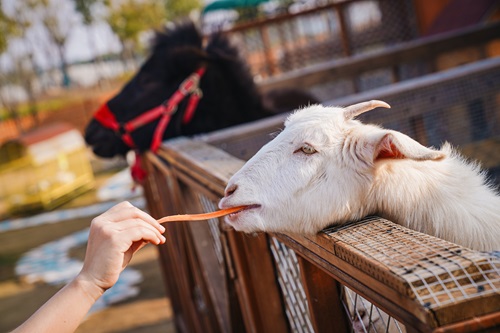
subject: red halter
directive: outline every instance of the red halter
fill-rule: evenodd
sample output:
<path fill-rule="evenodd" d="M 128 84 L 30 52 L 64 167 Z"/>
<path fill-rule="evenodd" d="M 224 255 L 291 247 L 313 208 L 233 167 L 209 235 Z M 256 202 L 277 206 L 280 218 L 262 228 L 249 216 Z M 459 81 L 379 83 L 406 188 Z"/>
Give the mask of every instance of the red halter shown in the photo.
<path fill-rule="evenodd" d="M 158 106 L 149 110 L 124 124 L 120 124 L 113 113 L 108 108 L 107 103 L 101 106 L 96 112 L 94 117 L 101 125 L 114 131 L 119 135 L 125 144 L 133 149 L 137 148 L 132 138 L 131 133 L 138 128 L 147 124 L 159 118 L 161 118 L 154 132 L 150 150 L 155 153 L 160 145 L 165 131 L 170 121 L 172 116 L 177 110 L 177 106 L 186 96 L 191 95 L 184 113 L 182 123 L 186 124 L 190 122 L 194 115 L 194 113 L 199 101 L 202 97 L 202 92 L 199 86 L 199 82 L 206 69 L 205 67 L 201 67 L 193 73 L 181 83 L 179 87 L 170 98 Z M 136 159 L 131 169 L 132 178 L 137 182 L 141 184 L 146 176 L 146 172 L 142 168 L 140 158 L 140 154 L 136 151 Z"/>
<path fill-rule="evenodd" d="M 125 144 L 131 148 L 137 148 L 131 136 L 131 132 L 159 118 L 161 118 L 154 132 L 150 150 L 156 153 L 161 143 L 165 129 L 167 128 L 172 116 L 177 110 L 177 106 L 186 96 L 191 95 L 182 120 L 183 124 L 189 123 L 194 116 L 194 112 L 202 95 L 199 85 L 199 81 L 205 72 L 206 67 L 201 67 L 193 73 L 181 83 L 179 87 L 170 98 L 158 106 L 151 109 L 124 124 L 120 124 L 116 119 L 115 115 L 111 112 L 106 104 L 102 105 L 93 116 L 101 125 L 114 131 L 119 135 Z"/>

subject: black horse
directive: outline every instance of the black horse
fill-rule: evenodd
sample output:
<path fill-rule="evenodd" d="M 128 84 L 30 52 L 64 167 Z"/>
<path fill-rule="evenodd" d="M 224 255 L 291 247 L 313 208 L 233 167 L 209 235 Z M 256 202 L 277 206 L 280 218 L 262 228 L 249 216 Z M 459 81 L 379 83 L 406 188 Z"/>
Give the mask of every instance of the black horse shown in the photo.
<path fill-rule="evenodd" d="M 125 155 L 127 151 L 133 148 L 141 152 L 151 148 L 153 137 L 158 125 L 162 126 L 160 119 L 164 114 L 169 113 L 169 120 L 164 124 L 165 130 L 156 135 L 159 140 L 183 135 L 188 136 L 198 133 L 208 132 L 242 123 L 249 122 L 304 105 L 317 102 L 313 96 L 295 89 L 271 92 L 271 101 L 266 102 L 256 86 L 247 65 L 242 59 L 237 50 L 222 33 L 211 35 L 204 48 L 201 34 L 192 22 L 184 22 L 162 32 L 157 32 L 151 55 L 136 74 L 115 97 L 108 101 L 104 107 L 105 117 L 114 118 L 114 123 L 110 125 L 103 121 L 103 113 L 93 118 L 86 128 L 85 139 L 96 155 L 103 157 L 112 157 L 116 155 Z M 192 119 L 186 122 L 186 107 L 192 102 L 188 96 L 179 95 L 182 83 L 199 70 L 199 87 L 203 95 L 194 102 L 195 107 Z M 128 122 L 152 109 L 158 111 L 150 122 L 140 121 L 140 126 L 129 126 Z M 167 108 L 174 95 L 182 98 L 175 98 L 176 107 Z M 161 110 L 157 109 L 161 105 L 166 106 Z"/>

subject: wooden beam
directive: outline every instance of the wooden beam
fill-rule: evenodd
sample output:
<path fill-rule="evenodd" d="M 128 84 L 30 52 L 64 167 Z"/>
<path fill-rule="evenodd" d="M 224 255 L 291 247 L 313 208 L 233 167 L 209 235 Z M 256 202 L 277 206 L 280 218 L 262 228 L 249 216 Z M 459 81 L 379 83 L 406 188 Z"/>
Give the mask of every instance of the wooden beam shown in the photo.
<path fill-rule="evenodd" d="M 274 89 L 290 87 L 309 87 L 321 83 L 334 81 L 343 78 L 354 78 L 367 71 L 371 71 L 380 68 L 389 68 L 396 64 L 401 64 L 432 59 L 438 54 L 466 47 L 477 46 L 492 40 L 498 39 L 500 28 L 500 21 L 483 26 L 468 28 L 452 32 L 405 42 L 382 50 L 356 55 L 338 60 L 334 60 L 278 75 L 274 77 L 258 81 L 260 89 L 264 92 Z"/>
<path fill-rule="evenodd" d="M 298 255 L 298 259 L 302 280 L 308 301 L 309 311 L 310 315 L 315 332 L 327 332 L 348 333 L 350 328 L 348 317 L 342 305 L 341 296 L 341 285 L 317 266 Z"/>

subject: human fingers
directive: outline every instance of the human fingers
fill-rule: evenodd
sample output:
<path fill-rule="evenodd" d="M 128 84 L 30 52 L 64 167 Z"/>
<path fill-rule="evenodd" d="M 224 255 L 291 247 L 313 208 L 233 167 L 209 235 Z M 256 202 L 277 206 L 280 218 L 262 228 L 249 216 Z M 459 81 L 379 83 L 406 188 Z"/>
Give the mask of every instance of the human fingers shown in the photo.
<path fill-rule="evenodd" d="M 120 211 L 127 208 L 134 207 L 129 201 L 123 201 L 113 206 L 104 213 L 112 213 Z"/>
<path fill-rule="evenodd" d="M 109 227 L 113 228 L 118 231 L 125 231 L 125 232 L 129 229 L 135 228 L 137 227 L 146 228 L 150 230 L 155 233 L 155 234 L 160 240 L 164 241 L 166 239 L 165 238 L 159 230 L 150 224 L 138 218 L 134 218 L 136 219 L 130 219 L 116 223 L 115 223 Z"/>
<path fill-rule="evenodd" d="M 163 235 L 159 234 L 151 229 L 143 226 L 135 226 L 119 232 L 119 236 L 125 248 L 121 249 L 125 252 L 132 249 L 134 253 L 148 242 L 157 245 L 164 243 L 166 239 Z M 137 243 L 141 243 L 141 245 L 137 247 Z"/>
<path fill-rule="evenodd" d="M 161 225 L 158 221 L 145 212 L 127 202 L 123 202 L 117 205 L 116 205 L 109 210 L 107 215 L 103 216 L 109 220 L 115 222 L 119 222 L 127 219 L 136 218 L 140 219 L 148 223 L 154 227 L 162 233 L 165 232 L 165 227 Z"/>

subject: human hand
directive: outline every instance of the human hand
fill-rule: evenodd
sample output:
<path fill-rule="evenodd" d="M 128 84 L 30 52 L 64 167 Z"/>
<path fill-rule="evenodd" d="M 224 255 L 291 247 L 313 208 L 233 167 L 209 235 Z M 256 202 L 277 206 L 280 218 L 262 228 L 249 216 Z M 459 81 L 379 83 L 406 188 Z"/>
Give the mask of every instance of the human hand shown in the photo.
<path fill-rule="evenodd" d="M 103 292 L 115 284 L 121 272 L 131 260 L 133 254 L 149 242 L 157 245 L 165 242 L 165 238 L 162 234 L 166 229 L 149 215 L 126 201 L 116 205 L 104 213 L 94 218 L 91 224 L 89 238 L 83 267 L 77 279 L 84 282 L 92 289 L 91 293 L 96 297 L 101 296 Z"/>

